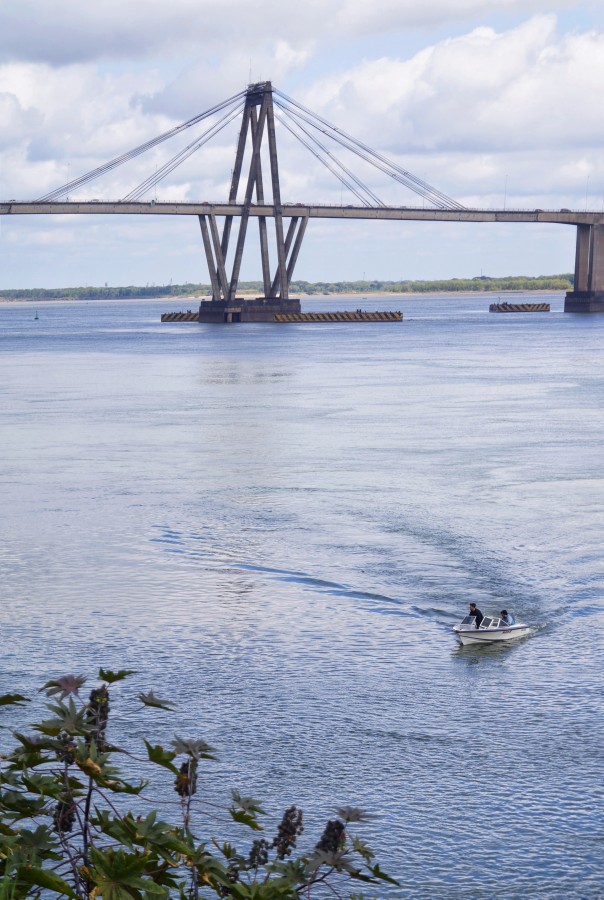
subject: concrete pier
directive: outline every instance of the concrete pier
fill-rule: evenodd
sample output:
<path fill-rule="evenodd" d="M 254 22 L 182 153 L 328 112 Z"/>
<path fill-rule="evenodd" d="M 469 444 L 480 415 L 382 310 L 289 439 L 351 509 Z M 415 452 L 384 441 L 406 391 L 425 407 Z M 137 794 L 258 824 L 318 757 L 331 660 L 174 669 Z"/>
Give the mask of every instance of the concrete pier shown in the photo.
<path fill-rule="evenodd" d="M 233 301 L 224 300 L 218 301 L 209 300 L 200 302 L 199 312 L 170 312 L 161 315 L 161 322 L 195 322 L 215 324 L 229 324 L 239 322 L 313 323 L 336 322 L 402 322 L 403 314 L 399 311 L 366 311 L 359 309 L 353 311 L 315 312 L 302 313 L 299 300 L 293 299 L 284 302 L 274 298 L 257 298 L 252 300 L 237 299 Z"/>
<path fill-rule="evenodd" d="M 300 299 L 292 299 L 282 300 L 278 298 L 261 298 L 247 299 L 239 298 L 202 301 L 199 307 L 199 322 L 216 324 L 242 322 L 274 322 L 276 314 L 299 314 L 301 310 Z"/>
<path fill-rule="evenodd" d="M 566 293 L 564 312 L 587 313 L 604 313 L 604 224 L 577 224 L 574 290 Z"/>
<path fill-rule="evenodd" d="M 571 313 L 604 313 L 604 291 L 590 291 L 582 292 L 574 291 L 566 293 L 564 311 Z"/>

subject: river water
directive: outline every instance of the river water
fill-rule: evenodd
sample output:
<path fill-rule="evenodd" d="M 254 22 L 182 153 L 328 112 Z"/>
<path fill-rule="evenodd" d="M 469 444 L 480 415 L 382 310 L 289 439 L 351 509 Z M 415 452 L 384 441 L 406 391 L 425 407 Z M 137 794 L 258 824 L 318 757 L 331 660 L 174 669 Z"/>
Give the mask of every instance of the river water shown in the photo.
<path fill-rule="evenodd" d="M 71 671 L 94 675 L 99 666 L 137 669 L 137 676 L 113 689 L 114 702 L 148 688 L 178 701 L 176 714 L 146 712 L 114 727 L 113 737 L 136 741 L 142 732 L 164 742 L 175 732 L 204 738 L 219 751 L 201 782 L 200 795 L 226 803 L 230 786 L 262 799 L 272 811 L 296 803 L 304 808 L 311 847 L 336 805 L 358 805 L 376 816 L 364 829 L 385 869 L 400 879 L 399 897 L 604 897 L 603 727 L 604 316 L 565 316 L 562 295 L 552 294 L 550 314 L 496 315 L 487 312 L 494 295 L 314 300 L 303 308 L 403 309 L 403 324 L 232 325 L 159 324 L 167 301 L 39 304 L 0 305 L 2 585 L 0 691 L 34 692 L 46 679 Z M 487 614 L 506 607 L 534 627 L 528 640 L 498 649 L 458 647 L 450 631 L 473 600 Z M 207 835 L 223 827 L 205 817 L 201 830 Z"/>

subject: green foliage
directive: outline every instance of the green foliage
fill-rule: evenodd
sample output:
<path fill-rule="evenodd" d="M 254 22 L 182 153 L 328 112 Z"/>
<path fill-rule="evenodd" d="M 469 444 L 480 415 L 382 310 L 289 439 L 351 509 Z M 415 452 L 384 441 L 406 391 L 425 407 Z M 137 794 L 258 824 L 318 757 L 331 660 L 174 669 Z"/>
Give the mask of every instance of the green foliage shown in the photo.
<path fill-rule="evenodd" d="M 27 698 L 20 694 L 5 694 L 0 696 L 0 706 L 13 705 L 22 705 L 27 702 L 29 702 L 28 698 Z"/>
<path fill-rule="evenodd" d="M 232 790 L 230 805 L 218 813 L 217 822 L 224 822 L 228 812 L 233 823 L 230 832 L 244 831 L 243 848 L 212 833 L 211 816 L 197 792 L 198 772 L 216 759 L 215 752 L 203 739 L 175 737 L 169 750 L 145 740 L 148 765 L 161 776 L 173 778 L 175 819 L 162 818 L 149 799 L 140 795 L 150 781 L 133 781 L 114 763 L 117 755 L 127 766 L 131 754 L 109 744 L 105 736 L 110 714 L 108 685 L 134 674 L 131 670 L 98 670 L 103 683 L 92 690 L 87 700 L 80 696 L 85 676 L 64 676 L 43 685 L 50 717 L 29 726 L 35 734 L 15 732 L 16 748 L 0 756 L 0 900 L 17 900 L 28 897 L 66 897 L 72 900 L 149 900 L 172 897 L 187 900 L 215 897 L 242 900 L 274 900 L 330 894 L 343 898 L 347 883 L 397 883 L 374 862 L 374 851 L 359 837 L 348 832 L 351 824 L 366 819 L 365 813 L 353 807 L 342 807 L 328 823 L 315 846 L 305 853 L 298 850 L 298 842 L 304 830 L 302 810 L 293 805 L 286 809 L 272 841 L 263 836 L 265 812 L 256 800 Z M 143 706 L 170 711 L 174 704 L 147 693 L 137 695 Z M 0 706 L 21 705 L 26 699 L 20 693 L 0 696 Z M 136 812 L 125 807 L 124 795 L 138 795 Z M 141 814 L 142 803 L 152 807 Z"/>
<path fill-rule="evenodd" d="M 124 679 L 130 675 L 136 674 L 136 670 L 120 670 L 115 672 L 101 668 L 100 667 L 98 675 L 104 681 L 108 683 L 113 683 Z"/>
<path fill-rule="evenodd" d="M 146 692 L 148 693 L 142 692 L 137 695 L 142 704 L 151 707 L 162 709 L 169 711 L 175 706 L 168 701 L 157 697 L 154 695 L 153 691 Z"/>
<path fill-rule="evenodd" d="M 86 682 L 86 677 L 81 675 L 76 676 L 72 675 L 67 675 L 47 682 L 41 689 L 49 696 L 56 694 L 62 699 L 70 694 L 79 695 L 79 690 Z"/>
<path fill-rule="evenodd" d="M 440 280 L 356 281 L 329 283 L 325 282 L 311 283 L 300 281 L 292 282 L 290 288 L 291 294 L 362 294 L 366 295 L 378 293 L 408 294 L 517 291 L 525 292 L 536 291 L 572 290 L 574 278 L 572 274 L 547 276 L 510 276 L 498 278 L 492 278 L 485 276 L 478 276 L 474 278 Z"/>
<path fill-rule="evenodd" d="M 331 294 L 410 293 L 530 291 L 541 290 L 572 290 L 575 275 L 569 273 L 549 276 L 512 276 L 497 278 L 482 276 L 467 279 L 386 281 L 382 280 L 308 283 L 300 280 L 292 282 L 290 288 L 291 294 L 323 295 Z M 211 294 L 211 285 L 190 283 L 179 285 L 156 285 L 117 287 L 81 287 L 57 289 L 0 290 L 0 300 L 26 300 L 38 302 L 48 300 L 87 300 L 175 298 L 200 298 Z M 252 292 L 258 295 L 263 294 L 264 288 L 261 281 L 240 282 L 239 289 L 242 293 Z"/>

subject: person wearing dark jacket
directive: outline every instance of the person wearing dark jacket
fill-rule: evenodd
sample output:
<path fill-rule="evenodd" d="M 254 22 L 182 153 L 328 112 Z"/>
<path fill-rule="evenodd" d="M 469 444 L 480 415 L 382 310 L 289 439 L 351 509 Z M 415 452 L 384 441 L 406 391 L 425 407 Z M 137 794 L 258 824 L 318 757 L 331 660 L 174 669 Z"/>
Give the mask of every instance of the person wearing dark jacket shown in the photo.
<path fill-rule="evenodd" d="M 475 627 L 479 628 L 482 621 L 484 617 L 482 613 L 476 606 L 474 603 L 470 603 L 469 606 L 470 611 L 470 615 L 475 617 L 476 621 L 475 622 Z"/>

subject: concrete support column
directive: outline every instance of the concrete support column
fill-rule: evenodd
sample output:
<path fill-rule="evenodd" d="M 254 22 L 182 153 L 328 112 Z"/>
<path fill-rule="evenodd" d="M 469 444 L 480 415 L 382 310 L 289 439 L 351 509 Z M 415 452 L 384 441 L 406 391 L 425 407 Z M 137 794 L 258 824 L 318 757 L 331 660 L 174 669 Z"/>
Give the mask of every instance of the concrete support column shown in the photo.
<path fill-rule="evenodd" d="M 588 291 L 589 256 L 591 233 L 591 226 L 587 225 L 577 225 L 575 269 L 574 291 Z"/>
<path fill-rule="evenodd" d="M 213 300 L 217 301 L 221 299 L 220 286 L 218 278 L 216 264 L 214 260 L 210 235 L 205 215 L 199 215 L 198 217 L 200 224 L 202 236 L 208 267 L 211 283 Z"/>
<path fill-rule="evenodd" d="M 600 225 L 595 225 L 591 227 L 590 243 L 589 264 L 588 290 L 594 292 L 600 292 L 604 291 L 604 226 Z"/>
<path fill-rule="evenodd" d="M 585 225 L 579 224 L 577 230 L 574 290 L 566 294 L 564 312 L 589 313 L 604 312 L 604 224 Z"/>

